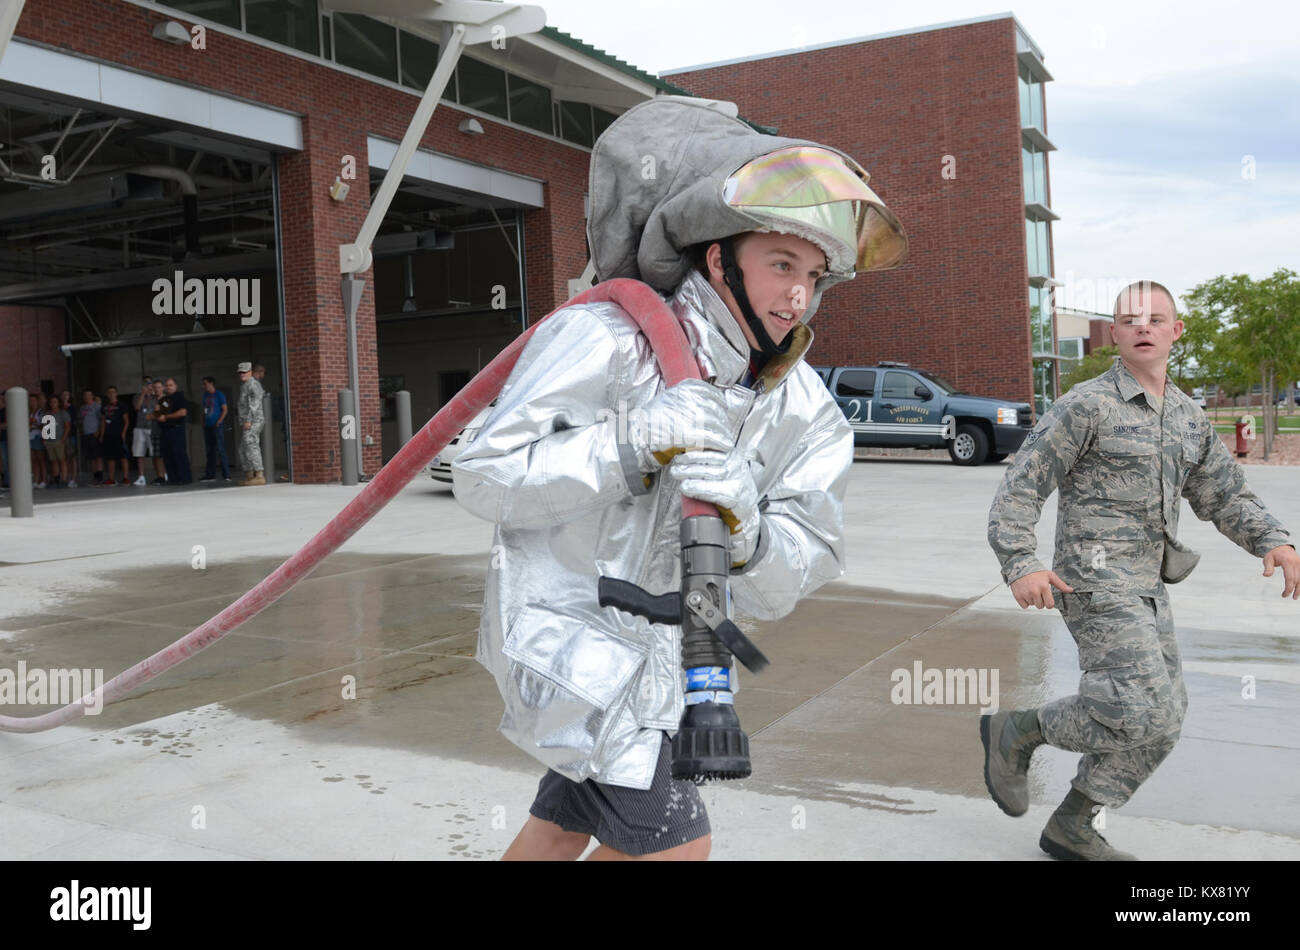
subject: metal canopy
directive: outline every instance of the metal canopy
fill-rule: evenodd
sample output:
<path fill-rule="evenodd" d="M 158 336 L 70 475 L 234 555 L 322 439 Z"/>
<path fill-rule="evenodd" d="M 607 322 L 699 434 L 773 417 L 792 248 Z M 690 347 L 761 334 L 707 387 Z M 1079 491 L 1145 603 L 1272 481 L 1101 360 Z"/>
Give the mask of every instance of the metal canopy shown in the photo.
<path fill-rule="evenodd" d="M 463 46 L 489 42 L 499 43 L 511 37 L 535 32 L 545 27 L 545 12 L 538 6 L 499 3 L 486 0 L 323 0 L 323 5 L 335 11 L 437 22 L 442 26 L 442 42 L 438 62 L 385 177 L 373 199 L 355 242 L 339 246 L 342 294 L 347 323 L 350 388 L 355 397 L 354 410 L 360 405 L 355 314 L 365 283 L 355 275 L 372 267 L 372 246 L 377 233 L 457 63 Z M 350 461 L 359 471 L 342 473 L 345 485 L 361 477 L 361 452 L 357 452 Z M 360 413 L 356 412 L 358 433 L 360 429 Z"/>

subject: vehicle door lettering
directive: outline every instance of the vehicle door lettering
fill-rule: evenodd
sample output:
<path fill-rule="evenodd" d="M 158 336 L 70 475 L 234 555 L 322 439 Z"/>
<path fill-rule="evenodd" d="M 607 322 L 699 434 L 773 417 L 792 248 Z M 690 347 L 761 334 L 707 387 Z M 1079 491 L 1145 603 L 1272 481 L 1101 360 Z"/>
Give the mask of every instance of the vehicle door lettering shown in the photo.
<path fill-rule="evenodd" d="M 867 414 L 865 420 L 859 417 L 862 407 L 864 401 L 859 398 L 854 398 L 848 401 L 848 420 L 852 423 L 869 423 L 873 422 L 872 415 L 872 400 L 866 400 L 865 403 Z"/>

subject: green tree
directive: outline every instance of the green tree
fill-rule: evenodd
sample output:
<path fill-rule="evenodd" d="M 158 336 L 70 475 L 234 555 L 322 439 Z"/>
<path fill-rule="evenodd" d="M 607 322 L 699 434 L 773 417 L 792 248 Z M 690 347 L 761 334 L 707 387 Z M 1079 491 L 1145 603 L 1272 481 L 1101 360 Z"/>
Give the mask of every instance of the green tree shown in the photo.
<path fill-rule="evenodd" d="M 1114 346 L 1108 346 L 1095 349 L 1081 360 L 1079 364 L 1069 373 L 1061 379 L 1062 395 L 1075 385 L 1096 377 L 1110 369 L 1118 352 L 1118 348 Z"/>
<path fill-rule="evenodd" d="M 1284 268 L 1258 282 L 1243 274 L 1217 277 L 1196 286 L 1186 297 L 1189 307 L 1189 317 L 1196 320 L 1208 343 L 1204 356 L 1207 366 L 1228 391 L 1246 391 L 1257 381 L 1263 390 L 1264 456 L 1269 457 L 1276 425 L 1274 395 L 1278 382 L 1288 383 L 1300 376 L 1300 275 Z"/>
<path fill-rule="evenodd" d="M 1217 382 L 1220 375 L 1220 368 L 1215 361 L 1215 348 L 1222 330 L 1221 324 L 1208 314 L 1189 308 L 1180 316 L 1184 323 L 1183 335 L 1172 344 L 1169 361 L 1170 375 L 1178 386 L 1186 391 L 1209 382 Z"/>

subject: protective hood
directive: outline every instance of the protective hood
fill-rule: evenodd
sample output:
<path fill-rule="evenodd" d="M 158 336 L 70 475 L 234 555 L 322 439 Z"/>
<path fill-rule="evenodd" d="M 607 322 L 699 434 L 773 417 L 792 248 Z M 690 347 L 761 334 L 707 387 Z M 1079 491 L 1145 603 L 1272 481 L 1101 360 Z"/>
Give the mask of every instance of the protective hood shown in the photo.
<path fill-rule="evenodd" d="M 598 281 L 624 276 L 640 279 L 666 295 L 674 292 L 692 266 L 687 253 L 692 246 L 749 231 L 777 231 L 802 237 L 820 246 L 827 256 L 828 271 L 816 284 L 803 320 L 810 320 L 825 289 L 862 271 L 895 267 L 904 260 L 908 242 L 899 221 L 867 186 L 868 174 L 846 154 L 810 141 L 760 134 L 738 119 L 733 103 L 665 95 L 637 105 L 615 120 L 595 143 L 590 164 L 587 236 Z"/>

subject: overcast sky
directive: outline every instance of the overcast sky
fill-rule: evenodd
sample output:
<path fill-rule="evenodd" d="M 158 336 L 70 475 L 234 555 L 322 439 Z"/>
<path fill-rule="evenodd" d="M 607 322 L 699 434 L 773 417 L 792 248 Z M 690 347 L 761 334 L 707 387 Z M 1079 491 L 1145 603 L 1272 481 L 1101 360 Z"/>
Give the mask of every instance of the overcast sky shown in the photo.
<path fill-rule="evenodd" d="M 1261 278 L 1283 265 L 1300 271 L 1300 4 L 1293 0 L 1171 3 L 1124 0 L 981 2 L 852 3 L 848 0 L 656 0 L 639 4 L 599 0 L 541 0 L 551 24 L 654 74 L 670 69 L 1011 11 L 1042 50 L 1054 80 L 1046 86 L 1048 132 L 1058 150 L 1050 155 L 1051 205 L 1062 219 L 1053 225 L 1057 278 L 1067 283 L 1063 303 L 1092 309 L 1092 288 L 1132 277 L 1149 277 L 1167 284 L 1178 294 L 1217 274 L 1245 272 Z"/>

